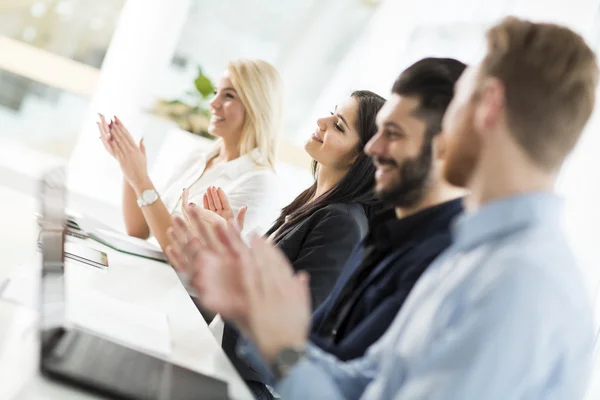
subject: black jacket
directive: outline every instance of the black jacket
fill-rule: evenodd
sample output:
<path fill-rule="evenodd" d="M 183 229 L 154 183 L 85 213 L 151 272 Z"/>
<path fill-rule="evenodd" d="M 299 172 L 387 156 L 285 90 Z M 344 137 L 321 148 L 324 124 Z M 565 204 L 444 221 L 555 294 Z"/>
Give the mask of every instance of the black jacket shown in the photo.
<path fill-rule="evenodd" d="M 335 284 L 342 268 L 355 247 L 368 232 L 368 221 L 363 207 L 357 204 L 334 203 L 318 210 L 308 217 L 281 232 L 275 243 L 285 254 L 296 271 L 304 270 L 310 274 L 310 285 L 313 310 L 317 308 L 328 296 Z M 239 337 L 237 330 L 229 324 L 225 323 L 222 346 L 224 350 L 244 380 L 252 380 L 264 382 L 261 376 L 238 357 L 235 350 Z M 271 231 L 279 228 L 275 225 Z"/>
<path fill-rule="evenodd" d="M 349 204 L 335 203 L 318 210 L 313 214 L 282 232 L 274 243 L 283 251 L 292 264 L 295 271 L 307 271 L 310 275 L 311 297 L 313 310 L 317 308 L 329 294 L 336 282 L 342 268 L 355 247 L 368 232 L 368 222 L 363 207 L 357 204 Z"/>

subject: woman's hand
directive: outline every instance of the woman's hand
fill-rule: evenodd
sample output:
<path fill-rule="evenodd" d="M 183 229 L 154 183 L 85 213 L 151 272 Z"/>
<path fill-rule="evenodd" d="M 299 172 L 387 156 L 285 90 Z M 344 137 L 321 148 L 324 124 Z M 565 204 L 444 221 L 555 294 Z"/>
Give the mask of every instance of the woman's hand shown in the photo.
<path fill-rule="evenodd" d="M 195 203 L 189 201 L 189 189 L 185 188 L 183 191 L 182 198 L 181 202 L 182 212 L 185 218 L 189 224 L 200 223 L 207 223 L 213 226 L 226 224 L 227 221 L 220 215 L 210 210 L 197 207 Z M 192 212 L 192 208 L 196 212 L 194 213 Z"/>
<path fill-rule="evenodd" d="M 112 156 L 119 162 L 121 170 L 125 178 L 135 191 L 139 195 L 143 187 L 148 186 L 149 178 L 147 172 L 147 161 L 143 141 L 136 145 L 131 135 L 118 118 L 108 123 L 103 115 L 99 114 L 101 119 L 98 124 L 101 135 L 101 139 L 106 150 Z"/>
<path fill-rule="evenodd" d="M 203 205 L 205 209 L 212 211 L 220 216 L 228 222 L 235 220 L 240 230 L 243 229 L 247 207 L 245 206 L 241 207 L 236 217 L 233 210 L 225 193 L 222 189 L 211 186 L 203 196 Z"/>
<path fill-rule="evenodd" d="M 111 156 L 116 158 L 115 153 L 112 147 L 112 143 L 113 139 L 110 130 L 112 126 L 113 122 L 111 120 L 110 124 L 107 123 L 104 116 L 102 114 L 98 114 L 100 118 L 100 122 L 96 122 L 100 133 L 100 138 L 102 142 L 105 149 Z"/>

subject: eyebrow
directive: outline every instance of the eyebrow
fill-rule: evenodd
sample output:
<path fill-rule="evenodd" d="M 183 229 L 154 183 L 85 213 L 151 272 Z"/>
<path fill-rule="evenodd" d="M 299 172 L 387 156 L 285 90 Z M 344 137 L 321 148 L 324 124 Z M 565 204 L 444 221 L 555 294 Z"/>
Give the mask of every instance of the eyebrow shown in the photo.
<path fill-rule="evenodd" d="M 336 112 L 336 116 L 342 120 L 346 126 L 350 129 L 350 127 L 346 120 L 345 119 L 341 114 L 337 114 Z"/>
<path fill-rule="evenodd" d="M 403 131 L 405 130 L 398 124 L 392 121 L 386 121 L 383 125 L 383 127 L 393 128 Z"/>
<path fill-rule="evenodd" d="M 337 117 L 342 120 L 342 122 L 346 125 L 348 129 L 351 129 L 350 126 L 342 115 L 336 112 L 335 115 Z M 334 111 L 337 111 L 338 106 L 336 105 L 334 109 Z"/>
<path fill-rule="evenodd" d="M 232 91 L 236 93 L 236 90 L 232 87 L 227 87 L 223 88 L 215 87 L 215 90 L 230 91 Z"/>

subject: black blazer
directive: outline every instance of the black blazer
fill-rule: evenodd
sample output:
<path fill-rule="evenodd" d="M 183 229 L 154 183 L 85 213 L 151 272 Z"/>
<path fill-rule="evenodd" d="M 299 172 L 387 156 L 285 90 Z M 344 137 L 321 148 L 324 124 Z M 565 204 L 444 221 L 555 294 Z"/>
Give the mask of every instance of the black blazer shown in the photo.
<path fill-rule="evenodd" d="M 368 221 L 362 206 L 357 204 L 334 203 L 318 210 L 310 216 L 281 232 L 274 243 L 284 252 L 296 271 L 307 271 L 310 275 L 310 283 L 312 306 L 314 310 L 325 300 L 333 288 L 342 268 L 356 246 L 368 232 Z"/>
<path fill-rule="evenodd" d="M 319 209 L 310 216 L 281 232 L 275 243 L 285 254 L 290 261 L 296 271 L 304 270 L 310 274 L 310 280 L 312 304 L 313 309 L 319 306 L 328 296 L 335 284 L 343 266 L 355 247 L 368 232 L 368 221 L 363 206 L 356 204 L 334 203 Z M 224 327 L 222 347 L 243 379 L 266 383 L 263 376 L 252 368 L 243 360 L 238 357 L 236 350 L 239 334 L 233 326 L 226 322 Z"/>

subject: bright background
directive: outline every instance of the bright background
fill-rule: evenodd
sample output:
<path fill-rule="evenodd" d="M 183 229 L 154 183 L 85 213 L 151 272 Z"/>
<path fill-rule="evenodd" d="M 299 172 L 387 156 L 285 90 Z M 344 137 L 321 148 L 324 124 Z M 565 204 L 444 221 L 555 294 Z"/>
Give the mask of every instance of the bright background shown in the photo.
<path fill-rule="evenodd" d="M 96 112 L 120 115 L 137 137 L 144 136 L 154 177 L 160 181 L 197 140 L 174 125 L 147 112 L 157 98 L 179 97 L 190 88 L 199 64 L 215 80 L 228 60 L 243 57 L 263 58 L 273 63 L 280 71 L 286 84 L 286 120 L 279 166 L 283 201 L 287 202 L 312 181 L 301 145 L 314 129 L 315 119 L 331 110 L 338 101 L 357 89 L 369 89 L 386 96 L 394 79 L 404 67 L 424 56 L 453 56 L 471 64 L 482 56 L 484 30 L 506 14 L 566 24 L 584 36 L 600 52 L 600 0 L 453 0 L 424 0 L 418 1 L 380 0 L 0 0 L 0 166 L 25 173 L 55 159 L 70 163 L 70 189 L 114 206 L 120 202 L 120 173 L 115 163 L 105 154 L 98 140 L 95 124 Z M 567 200 L 566 226 L 581 262 L 600 323 L 600 238 L 596 227 L 600 226 L 600 134 L 599 106 L 580 143 L 562 173 L 558 188 Z M 600 378 L 596 377 L 589 398 L 600 398 Z"/>

